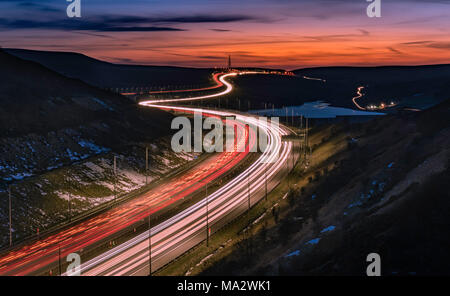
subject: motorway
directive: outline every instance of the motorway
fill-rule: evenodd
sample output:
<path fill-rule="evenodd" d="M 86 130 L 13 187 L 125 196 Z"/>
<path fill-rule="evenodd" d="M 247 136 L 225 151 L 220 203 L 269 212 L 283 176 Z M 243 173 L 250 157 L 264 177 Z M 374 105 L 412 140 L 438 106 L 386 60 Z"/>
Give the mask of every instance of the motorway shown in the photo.
<path fill-rule="evenodd" d="M 192 108 L 177 106 L 171 106 L 159 103 L 177 102 L 190 100 L 194 98 L 183 98 L 181 99 L 159 100 L 149 100 L 141 102 L 140 105 L 150 107 L 189 113 L 200 112 L 225 117 L 235 116 L 236 120 L 252 127 L 257 127 L 262 133 L 268 137 L 268 149 L 247 169 L 221 188 L 185 210 L 132 239 L 82 264 L 81 269 L 81 274 L 90 276 L 97 275 L 113 276 L 136 275 L 146 275 L 159 269 L 201 242 L 225 225 L 245 212 L 274 188 L 278 185 L 283 175 L 289 171 L 288 159 L 293 159 L 293 144 L 282 140 L 281 136 L 289 134 L 288 130 L 282 126 L 275 128 L 269 123 L 260 122 L 255 117 L 234 112 L 222 111 L 215 111 L 199 108 Z M 216 97 L 231 92 L 233 87 L 225 78 L 238 75 L 238 73 L 228 73 L 219 78 L 227 87 L 222 93 L 206 96 L 196 97 L 197 100 Z M 257 74 L 254 72 L 243 72 L 239 75 L 252 74 Z"/>
<path fill-rule="evenodd" d="M 81 271 L 83 275 L 144 275 L 149 273 L 149 255 L 151 251 L 152 264 L 152 272 L 168 263 L 207 238 L 207 234 L 211 235 L 225 225 L 240 215 L 246 212 L 248 208 L 265 196 L 266 179 L 269 192 L 281 181 L 280 173 L 286 173 L 288 160 L 293 148 L 292 143 L 281 141 L 281 135 L 287 135 L 287 131 L 281 128 L 275 132 L 268 123 L 259 127 L 269 136 L 269 145 L 274 152 L 267 150 L 253 164 L 231 181 L 212 194 L 185 210 L 136 237 L 83 264 Z M 213 113 L 222 116 L 236 115 L 238 120 L 254 125 L 258 124 L 257 119 L 232 113 L 217 111 Z M 194 111 L 193 108 L 173 107 L 176 111 Z"/>
<path fill-rule="evenodd" d="M 254 72 L 243 73 L 229 73 L 220 76 L 219 80 L 226 86 L 225 90 L 215 94 L 193 98 L 185 98 L 174 100 L 158 100 L 141 102 L 140 105 L 154 108 L 169 109 L 179 112 L 202 112 L 204 116 L 212 116 L 217 117 L 234 116 L 237 128 L 234 151 L 217 153 L 186 173 L 143 195 L 41 240 L 11 250 L 0 257 L 0 275 L 19 275 L 48 274 L 49 267 L 57 264 L 59 258 L 65 258 L 69 253 L 86 251 L 93 246 L 106 242 L 123 231 L 140 223 L 151 215 L 200 190 L 208 183 L 221 177 L 244 159 L 257 142 L 257 131 L 253 128 L 246 128 L 246 124 L 260 128 L 259 132 L 268 136 L 270 149 L 260 155 L 257 161 L 236 177 L 216 191 L 195 204 L 146 231 L 145 231 L 81 264 L 81 275 L 144 275 L 149 273 L 149 254 L 151 250 L 152 271 L 157 270 L 205 239 L 208 233 L 210 235 L 243 213 L 252 205 L 265 196 L 266 188 L 269 191 L 277 185 L 288 168 L 288 158 L 293 149 L 292 143 L 282 141 L 280 137 L 289 133 L 283 126 L 273 128 L 270 124 L 258 121 L 255 117 L 234 112 L 209 110 L 166 105 L 167 102 L 212 98 L 232 92 L 232 85 L 224 79 L 228 77 L 246 74 L 253 74 Z"/>
<path fill-rule="evenodd" d="M 248 153 L 246 149 L 240 147 L 248 145 L 256 145 L 256 135 L 250 130 L 249 136 L 243 125 L 237 122 L 236 145 L 235 151 L 218 153 L 175 179 L 163 184 L 141 196 L 112 209 L 43 239 L 10 251 L 0 258 L 0 275 L 25 275 L 38 273 L 59 259 L 59 250 L 62 258 L 71 253 L 77 252 L 102 241 L 137 223 L 151 214 L 159 211 L 203 188 L 205 183 L 210 182 L 222 176 L 243 160 Z M 244 154 L 237 151 L 245 151 Z"/>
<path fill-rule="evenodd" d="M 210 90 L 222 87 L 224 85 L 222 81 L 219 79 L 221 75 L 225 74 L 223 73 L 216 73 L 213 75 L 213 79 L 215 83 L 215 85 L 208 87 L 194 89 L 176 90 L 167 90 L 153 91 L 149 91 L 141 94 L 147 94 L 151 95 L 158 94 L 179 93 L 188 92 L 194 92 Z M 129 92 L 127 93 L 120 93 L 125 96 L 137 95 L 137 93 L 135 92 Z"/>
<path fill-rule="evenodd" d="M 219 81 L 226 86 L 226 89 L 220 92 L 212 94 L 200 96 L 171 99 L 148 100 L 140 103 L 140 105 L 150 107 L 156 107 L 155 105 L 159 103 L 164 103 L 164 104 L 172 102 L 182 102 L 199 100 L 216 98 L 227 94 L 231 92 L 233 88 L 232 84 L 225 80 L 226 78 L 239 75 L 250 74 L 255 74 L 260 72 L 244 72 L 238 73 L 234 72 L 225 74 L 219 77 Z M 159 106 L 163 108 L 168 106 Z M 192 112 L 198 111 L 200 110 L 193 110 Z"/>

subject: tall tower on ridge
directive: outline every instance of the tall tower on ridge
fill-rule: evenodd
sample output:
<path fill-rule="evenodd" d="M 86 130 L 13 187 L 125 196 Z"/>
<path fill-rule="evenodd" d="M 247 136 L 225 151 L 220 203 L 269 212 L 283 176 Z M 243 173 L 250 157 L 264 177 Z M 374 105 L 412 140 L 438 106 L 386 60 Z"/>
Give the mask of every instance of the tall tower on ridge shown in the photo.
<path fill-rule="evenodd" d="M 231 68 L 231 55 L 229 55 L 228 58 L 228 67 L 227 67 L 229 71 Z"/>

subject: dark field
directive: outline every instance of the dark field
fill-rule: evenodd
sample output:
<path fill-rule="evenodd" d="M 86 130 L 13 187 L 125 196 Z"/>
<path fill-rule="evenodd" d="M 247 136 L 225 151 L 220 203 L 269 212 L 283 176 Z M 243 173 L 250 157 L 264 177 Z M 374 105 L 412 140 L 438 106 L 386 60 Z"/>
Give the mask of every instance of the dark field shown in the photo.
<path fill-rule="evenodd" d="M 305 102 L 321 100 L 328 102 L 335 106 L 357 109 L 352 100 L 359 86 L 364 86 L 363 92 L 364 96 L 357 101 L 364 107 L 371 104 L 389 103 L 393 101 L 398 104 L 397 109 L 406 107 L 424 109 L 450 98 L 450 65 L 437 65 L 435 66 L 400 67 L 381 67 L 363 68 L 347 67 L 302 69 L 294 71 L 296 77 L 269 75 L 255 75 L 241 76 L 233 79 L 237 90 L 228 96 L 230 100 L 241 99 L 241 106 L 245 111 L 248 107 L 249 100 L 251 109 L 264 109 L 266 104 L 267 108 L 271 108 L 273 103 L 277 107 L 301 105 Z M 303 76 L 321 80 L 305 79 Z"/>

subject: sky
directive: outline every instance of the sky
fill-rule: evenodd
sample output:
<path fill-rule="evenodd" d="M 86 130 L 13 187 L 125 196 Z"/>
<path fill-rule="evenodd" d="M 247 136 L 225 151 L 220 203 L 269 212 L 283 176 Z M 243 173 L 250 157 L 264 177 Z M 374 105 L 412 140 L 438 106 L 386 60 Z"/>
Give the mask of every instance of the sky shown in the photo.
<path fill-rule="evenodd" d="M 115 63 L 199 67 L 221 67 L 226 65 L 228 55 L 232 55 L 232 66 L 284 68 L 288 70 L 307 67 L 343 65 L 364 66 L 387 65 L 413 65 L 450 63 L 450 0 L 381 0 L 381 18 L 368 18 L 366 8 L 371 3 L 364 0 L 148 0 L 81 0 L 81 18 L 69 18 L 66 13 L 67 0 L 0 0 L 0 46 L 6 48 L 21 48 L 43 50 L 80 52 L 89 56 Z"/>

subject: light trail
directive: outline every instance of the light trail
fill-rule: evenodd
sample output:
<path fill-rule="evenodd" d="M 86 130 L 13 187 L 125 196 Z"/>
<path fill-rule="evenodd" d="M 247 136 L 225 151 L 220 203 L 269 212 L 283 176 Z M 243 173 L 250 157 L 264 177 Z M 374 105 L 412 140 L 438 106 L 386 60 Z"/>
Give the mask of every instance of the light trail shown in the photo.
<path fill-rule="evenodd" d="M 209 221 L 211 226 L 218 223 L 228 215 L 246 203 L 248 195 L 246 182 L 250 181 L 250 195 L 261 189 L 266 181 L 264 173 L 268 171 L 267 178 L 273 178 L 285 164 L 292 149 L 292 143 L 282 143 L 280 135 L 287 135 L 286 131 L 281 128 L 277 131 L 270 131 L 270 124 L 260 126 L 269 136 L 269 146 L 275 145 L 273 149 L 281 152 L 270 155 L 267 163 L 262 161 L 270 150 L 266 150 L 257 161 L 231 181 L 212 194 L 208 196 L 210 211 Z M 162 255 L 166 252 L 174 252 L 178 250 L 177 256 L 190 248 L 194 245 L 189 243 L 192 239 L 186 240 L 192 236 L 201 236 L 202 232 L 206 226 L 206 216 L 204 211 L 206 198 L 171 218 L 152 228 L 152 259 L 157 267 L 163 266 L 175 257 L 166 258 Z M 82 265 L 82 275 L 125 275 L 139 266 L 148 262 L 148 231 L 137 237 L 97 257 Z M 238 116 L 238 114 L 206 110 L 221 116 L 233 115 Z M 250 125 L 258 122 L 255 118 L 242 116 Z M 193 111 L 194 108 L 172 107 L 178 110 Z M 138 252 L 140 256 L 133 256 Z M 253 204 L 257 202 L 254 197 Z M 250 175 L 250 180 L 245 179 Z"/>
<path fill-rule="evenodd" d="M 371 110 L 371 111 L 380 109 L 391 108 L 396 106 L 398 105 L 393 102 L 389 103 L 391 104 L 386 104 L 382 103 L 378 106 L 371 105 L 366 108 L 363 107 L 358 104 L 356 100 L 359 99 L 365 95 L 361 92 L 365 87 L 361 86 L 360 85 L 357 89 L 357 96 L 352 98 L 352 100 L 356 107 L 361 110 Z"/>
<path fill-rule="evenodd" d="M 360 92 L 365 88 L 363 86 L 359 86 L 357 89 L 357 96 L 352 98 L 352 100 L 356 107 L 361 110 L 365 110 L 367 109 L 359 105 L 356 101 L 358 99 L 362 97 L 364 95 Z"/>
<path fill-rule="evenodd" d="M 246 210 L 245 203 L 247 197 L 247 182 L 251 181 L 250 192 L 253 204 L 261 198 L 261 190 L 266 179 L 265 172 L 271 183 L 271 189 L 280 182 L 274 179 L 280 172 L 292 150 L 292 143 L 281 142 L 281 136 L 290 133 L 283 127 L 272 128 L 268 123 L 260 122 L 256 117 L 230 112 L 204 109 L 162 105 L 156 103 L 205 99 L 217 97 L 232 92 L 233 86 L 224 78 L 244 74 L 263 74 L 260 72 L 225 73 L 220 79 L 228 89 L 213 95 L 172 100 L 141 101 L 140 105 L 144 106 L 176 110 L 182 112 L 202 112 L 206 116 L 234 116 L 239 127 L 237 144 L 246 147 L 245 152 L 222 152 L 186 175 L 174 180 L 161 190 L 150 192 L 94 217 L 40 241 L 10 251 L 4 257 L 0 257 L 0 275 L 27 275 L 43 269 L 58 261 L 58 250 L 61 246 L 61 257 L 66 257 L 69 253 L 76 252 L 108 238 L 116 233 L 141 221 L 153 213 L 194 192 L 222 175 L 240 162 L 255 143 L 255 131 L 251 128 L 248 134 L 243 127 L 246 124 L 259 128 L 268 138 L 269 148 L 252 164 L 243 172 L 209 196 L 211 211 L 210 223 L 213 233 Z M 155 242 L 154 260 L 157 268 L 161 267 L 205 239 L 206 234 L 203 230 L 206 226 L 204 208 L 206 200 L 204 199 L 152 228 L 152 238 Z M 145 260 L 145 251 L 148 247 L 148 232 L 145 232 L 82 264 L 82 275 L 123 274 L 135 274 L 141 270 Z M 268 158 L 269 162 L 263 162 Z"/>
<path fill-rule="evenodd" d="M 40 240 L 9 252 L 4 257 L 0 257 L 0 274 L 7 275 L 25 275 L 48 265 L 57 260 L 59 245 L 62 251 L 60 255 L 65 256 L 72 252 L 76 252 L 117 232 L 145 218 L 150 214 L 156 212 L 185 197 L 204 186 L 201 182 L 210 182 L 227 172 L 244 158 L 249 152 L 236 152 L 246 150 L 238 147 L 236 151 L 219 153 L 195 169 L 168 183 L 162 189 L 158 188 L 115 208 L 48 237 L 44 241 Z M 237 122 L 238 128 L 237 139 L 237 146 L 248 145 L 254 145 L 256 141 L 254 132 L 247 136 L 243 125 Z M 136 205 L 146 205 L 137 209 Z"/>
<path fill-rule="evenodd" d="M 208 87 L 194 89 L 176 90 L 172 90 L 150 91 L 145 93 L 148 94 L 158 94 L 175 93 L 190 92 L 194 92 L 210 90 L 222 87 L 223 86 L 223 82 L 221 82 L 218 78 L 219 76 L 225 74 L 223 73 L 217 73 L 213 75 L 213 79 L 216 84 L 216 85 Z M 134 92 L 129 92 L 131 93 L 120 93 L 123 95 L 127 96 L 131 95 L 135 95 L 138 93 Z"/>
<path fill-rule="evenodd" d="M 268 179 L 274 178 L 287 163 L 287 159 L 292 151 L 292 143 L 282 142 L 281 137 L 290 133 L 283 127 L 279 127 L 274 130 L 273 126 L 252 116 L 245 116 L 238 113 L 205 109 L 162 105 L 157 103 L 165 102 L 169 100 L 150 100 L 139 103 L 144 106 L 189 113 L 199 112 L 223 117 L 234 116 L 242 123 L 257 127 L 268 137 L 268 147 L 257 160 L 239 175 L 216 191 L 190 207 L 156 226 L 151 229 L 152 237 L 152 265 L 158 268 L 166 264 L 191 248 L 206 238 L 205 230 L 207 217 L 204 210 L 207 198 L 210 210 L 208 219 L 210 228 L 216 225 L 223 225 L 247 209 L 242 207 L 253 194 L 253 204 L 262 199 L 256 193 L 263 188 Z M 144 232 L 138 236 L 110 250 L 83 264 L 81 270 L 83 275 L 132 275 L 136 274 L 144 269 L 149 260 L 149 255 L 147 251 L 149 247 L 149 232 Z M 233 86 L 223 79 L 233 75 L 227 74 L 221 77 L 222 80 L 227 87 L 225 93 L 229 93 Z M 224 94 L 222 93 L 208 96 L 208 98 L 214 97 Z M 169 101 L 188 100 L 193 98 L 187 98 Z M 221 228 L 214 228 L 212 233 Z M 251 184 L 248 192 L 247 184 Z M 202 100 L 206 97 L 198 97 Z"/>
<path fill-rule="evenodd" d="M 233 76 L 241 75 L 256 74 L 268 74 L 263 72 L 250 71 L 246 71 L 244 72 L 238 72 L 240 73 L 235 72 L 222 75 L 219 79 L 219 81 L 223 83 L 226 87 L 224 91 L 217 93 L 209 95 L 193 97 L 189 97 L 173 99 L 146 100 L 139 103 L 139 105 L 152 107 L 150 106 L 154 105 L 153 106 L 158 103 L 162 103 L 179 102 L 197 100 L 207 99 L 214 98 L 225 95 L 229 93 L 233 90 L 233 85 L 225 80 L 225 78 Z"/>
<path fill-rule="evenodd" d="M 306 76 L 302 76 L 303 79 L 310 80 L 320 81 L 325 83 L 326 81 L 325 79 L 319 78 L 310 77 Z"/>
<path fill-rule="evenodd" d="M 227 87 L 224 91 L 217 93 L 209 95 L 200 96 L 194 97 L 190 97 L 174 99 L 149 100 L 139 103 L 140 105 L 145 106 L 149 106 L 158 103 L 179 102 L 197 100 L 208 99 L 217 97 L 222 96 L 229 93 L 233 90 L 233 86 L 228 82 L 225 79 L 225 78 L 238 75 L 237 73 L 229 73 L 224 75 L 219 78 L 219 80 Z"/>

